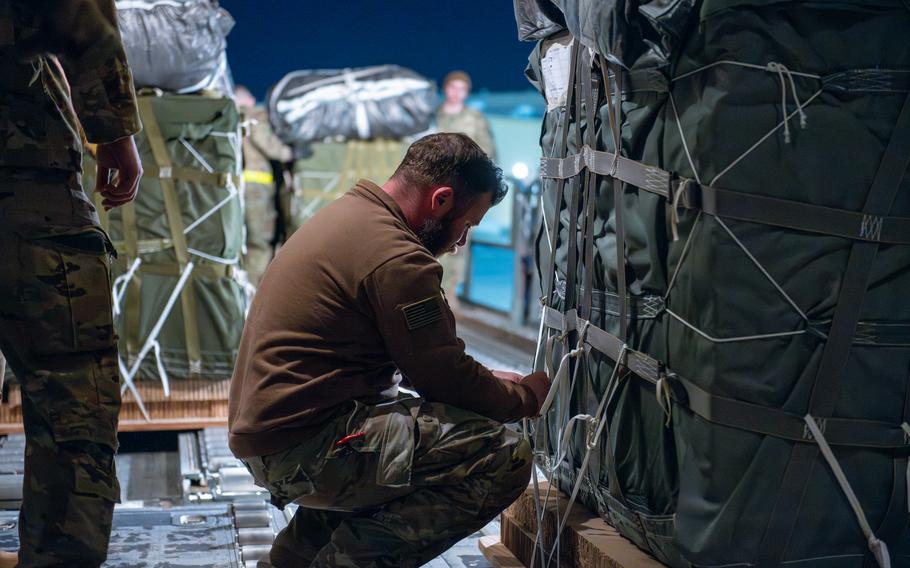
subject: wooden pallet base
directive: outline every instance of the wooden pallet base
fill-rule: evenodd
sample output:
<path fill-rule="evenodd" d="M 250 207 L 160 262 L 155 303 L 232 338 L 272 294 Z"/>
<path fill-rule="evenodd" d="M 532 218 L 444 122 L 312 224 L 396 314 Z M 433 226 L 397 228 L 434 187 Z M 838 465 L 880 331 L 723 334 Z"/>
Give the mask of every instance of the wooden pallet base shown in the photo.
<path fill-rule="evenodd" d="M 524 568 L 525 565 L 501 542 L 500 538 L 493 536 L 480 537 L 478 546 L 484 557 L 496 568 Z"/>
<path fill-rule="evenodd" d="M 119 432 L 198 429 L 227 426 L 229 380 L 217 380 L 194 379 L 171 382 L 169 394 L 165 394 L 160 383 L 156 381 L 137 382 L 137 386 L 149 416 L 148 420 L 143 415 L 132 393 L 128 391 L 124 396 L 119 419 Z M 17 385 L 10 385 L 6 398 L 0 404 L 0 434 L 22 433 L 21 393 Z"/>
<path fill-rule="evenodd" d="M 581 568 L 665 568 L 662 564 L 638 548 L 597 515 L 576 503 L 573 507 L 560 538 L 560 565 Z M 524 566 L 530 566 L 534 549 L 537 527 L 533 487 L 529 487 L 527 491 L 501 515 L 501 544 Z M 549 498 L 544 502 L 548 485 L 542 482 L 539 487 L 544 515 L 541 525 L 541 541 L 547 554 L 553 549 L 558 524 L 557 509 L 562 516 L 568 504 L 567 496 L 554 489 L 550 491 Z M 542 568 L 546 563 L 538 550 L 534 568 Z M 549 565 L 556 566 L 555 557 Z"/>

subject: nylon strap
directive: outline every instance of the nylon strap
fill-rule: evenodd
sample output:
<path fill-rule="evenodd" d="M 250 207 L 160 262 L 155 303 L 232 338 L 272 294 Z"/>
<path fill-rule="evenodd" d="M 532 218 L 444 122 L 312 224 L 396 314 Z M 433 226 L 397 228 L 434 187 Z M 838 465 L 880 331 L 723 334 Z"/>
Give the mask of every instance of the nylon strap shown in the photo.
<path fill-rule="evenodd" d="M 822 358 L 815 376 L 809 404 L 809 415 L 821 417 L 830 416 L 835 409 L 857 323 L 860 316 L 871 272 L 879 244 L 872 242 L 854 242 L 851 247 L 828 338 L 822 352 Z M 794 446 L 775 506 L 761 545 L 757 564 L 759 568 L 778 566 L 783 558 L 796 524 L 812 470 L 817 461 L 819 450 L 818 445 L 798 445 Z M 890 210 L 910 161 L 910 95 L 907 95 L 867 197 L 863 212 L 869 215 L 886 215 Z"/>
<path fill-rule="evenodd" d="M 625 347 L 628 336 L 628 309 L 627 296 L 625 238 L 623 206 L 625 184 L 621 179 L 613 176 L 614 223 L 616 247 L 617 291 L 619 302 L 619 339 L 622 351 Z M 614 156 L 622 156 L 621 126 L 622 122 L 622 71 L 618 66 L 613 67 L 616 84 L 616 89 L 610 89 L 610 65 L 604 69 L 606 87 L 605 91 L 611 132 L 613 136 Z M 627 505 L 618 474 L 614 449 L 618 444 L 615 431 L 607 429 L 607 457 L 606 461 L 609 479 L 608 490 L 612 497 Z M 617 366 L 627 364 L 618 354 L 613 360 Z M 607 175 L 611 175 L 619 165 L 614 161 L 610 165 Z M 608 408 L 605 415 L 609 415 Z"/>
<path fill-rule="evenodd" d="M 127 360 L 132 361 L 133 357 L 137 356 L 142 346 L 142 341 L 140 337 L 141 313 L 141 298 L 142 280 L 141 275 L 138 271 L 133 276 L 128 284 L 128 291 L 125 296 L 123 310 L 123 326 L 126 338 L 127 354 Z M 134 200 L 121 208 L 121 229 L 123 236 L 127 263 L 139 257 L 137 217 Z"/>
<path fill-rule="evenodd" d="M 613 360 L 624 358 L 626 362 L 625 367 L 641 379 L 655 385 L 660 378 L 666 378 L 671 383 L 674 402 L 712 423 L 804 443 L 813 443 L 812 434 L 805 429 L 804 417 L 777 409 L 758 405 L 709 393 L 694 383 L 665 369 L 663 375 L 658 361 L 645 353 L 626 347 L 623 354 L 624 343 L 619 338 L 579 317 L 576 310 L 570 310 L 564 314 L 549 308 L 544 314 L 544 325 L 563 332 L 587 325 L 587 343 L 593 348 Z M 831 445 L 890 449 L 910 449 L 910 438 L 905 434 L 900 425 L 871 420 L 836 418 L 820 419 L 826 438 Z"/>
<path fill-rule="evenodd" d="M 593 281 L 595 271 L 594 254 L 594 238 L 596 203 L 599 187 L 599 175 L 588 170 L 585 178 L 583 249 L 583 276 L 580 294 L 580 311 L 588 321 L 594 320 Z M 593 82 L 591 65 L 586 72 L 588 92 L 584 94 L 587 126 L 586 135 L 588 146 L 596 147 L 598 126 L 594 109 L 600 108 L 600 82 Z M 608 390 L 598 396 L 596 385 L 593 379 L 593 374 L 584 369 L 584 380 L 580 386 L 581 394 L 585 409 L 597 408 L 594 419 L 603 423 L 596 423 L 598 432 L 602 430 L 606 422 L 606 414 L 601 411 L 608 395 Z M 602 468 L 601 459 L 601 443 L 596 448 L 588 447 L 585 453 L 576 484 L 569 502 L 569 510 L 565 512 L 566 519 L 587 471 L 600 472 Z M 577 365 L 588 365 L 583 357 Z M 586 470 L 588 462 L 592 463 L 590 470 Z"/>
<path fill-rule="evenodd" d="M 192 275 L 181 292 L 181 308 L 188 360 L 189 376 L 196 379 L 201 373 L 201 352 L 195 306 L 194 282 Z M 166 213 L 176 256 L 181 271 L 188 265 L 189 258 L 180 205 L 173 177 L 163 177 L 159 179 L 162 190 Z M 159 171 L 174 168 L 149 97 L 139 97 L 138 104 L 142 117 L 146 135 Z"/>
<path fill-rule="evenodd" d="M 550 253 L 546 263 L 547 269 L 542 273 L 541 278 L 543 300 L 548 306 L 552 299 L 553 288 L 555 283 L 555 270 L 557 239 L 559 233 L 560 217 L 559 213 L 563 202 L 566 178 L 557 180 L 556 194 L 554 204 L 553 222 L 550 227 L 549 244 Z M 561 126 L 559 145 L 557 152 L 564 155 L 567 151 L 568 131 L 571 122 L 572 108 L 568 101 L 574 100 L 575 86 L 575 78 L 578 57 L 581 45 L 576 41 L 573 45 L 570 68 L 567 95 L 567 102 Z"/>
<path fill-rule="evenodd" d="M 657 195 L 688 209 L 697 210 L 716 216 L 863 241 L 893 244 L 910 244 L 910 218 L 858 212 L 702 185 L 688 178 L 679 178 L 670 172 L 620 156 L 613 177 Z M 615 153 L 596 151 L 586 144 L 579 153 L 565 158 L 542 158 L 541 175 L 546 178 L 560 179 L 575 176 L 586 170 L 603 175 L 610 175 Z M 673 199 L 679 191 L 678 199 Z"/>
<path fill-rule="evenodd" d="M 577 307 L 576 287 L 578 272 L 578 252 L 579 202 L 582 198 L 582 194 L 584 190 L 583 184 L 579 177 L 573 177 L 570 181 L 570 189 L 567 234 L 568 254 L 566 272 L 566 284 L 564 310 L 570 308 Z M 587 49 L 581 49 L 577 62 L 576 81 L 580 81 L 581 87 L 575 86 L 575 114 L 577 122 L 582 115 L 582 104 L 586 96 L 590 96 L 590 86 L 591 78 L 590 69 L 591 65 L 590 54 Z M 580 124 L 575 129 L 574 135 L 575 147 L 583 147 L 582 134 Z M 589 123 L 586 128 L 594 128 Z"/>

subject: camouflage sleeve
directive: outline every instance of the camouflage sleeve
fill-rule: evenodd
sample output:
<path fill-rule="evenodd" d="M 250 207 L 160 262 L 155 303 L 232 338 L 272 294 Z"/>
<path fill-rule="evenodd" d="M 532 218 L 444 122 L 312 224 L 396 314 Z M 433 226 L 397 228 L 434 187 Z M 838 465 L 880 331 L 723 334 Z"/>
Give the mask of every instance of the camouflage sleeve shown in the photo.
<path fill-rule="evenodd" d="M 272 131 L 266 118 L 253 125 L 251 133 L 251 138 L 253 143 L 268 159 L 286 163 L 291 161 L 293 157 L 291 148 L 282 142 Z"/>
<path fill-rule="evenodd" d="M 58 57 L 67 75 L 74 108 L 89 141 L 95 143 L 109 142 L 138 132 L 141 128 L 131 73 L 120 37 L 113 0 L 45 0 L 45 33 L 55 38 L 53 51 Z"/>

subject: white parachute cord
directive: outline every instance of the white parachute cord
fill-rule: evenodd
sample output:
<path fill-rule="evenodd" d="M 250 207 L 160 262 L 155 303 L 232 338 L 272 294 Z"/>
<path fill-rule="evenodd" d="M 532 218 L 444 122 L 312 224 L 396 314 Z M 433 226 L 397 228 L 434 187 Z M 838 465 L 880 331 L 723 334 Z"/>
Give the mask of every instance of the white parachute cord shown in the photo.
<path fill-rule="evenodd" d="M 123 393 L 123 388 L 128 389 L 133 395 L 141 413 L 147 422 L 151 421 L 150 416 L 145 406 L 142 398 L 133 380 L 129 375 L 129 372 L 118 352 L 118 365 L 120 372 L 120 374 L 124 381 L 124 385 L 121 389 L 121 396 Z"/>
<path fill-rule="evenodd" d="M 127 271 L 116 278 L 113 283 L 112 288 L 112 303 L 113 315 L 118 316 L 121 312 L 121 307 L 124 296 L 129 283 L 142 263 L 141 257 L 137 257 L 130 265 Z"/>
<path fill-rule="evenodd" d="M 607 407 L 616 392 L 621 378 L 620 373 L 621 368 L 625 368 L 628 346 L 624 344 L 618 356 L 603 396 L 593 417 L 588 422 L 589 428 L 593 427 L 594 436 L 589 435 L 586 444 L 586 451 L 574 486 L 565 511 L 558 524 L 555 539 L 559 542 L 585 476 L 593 449 L 599 444 L 600 437 L 608 421 L 605 416 Z M 552 550 L 545 566 L 548 567 L 552 559 Z"/>
<path fill-rule="evenodd" d="M 886 543 L 878 539 L 873 532 L 860 503 L 847 478 L 823 434 L 815 418 L 807 414 L 804 418 L 804 422 L 811 433 L 849 503 L 860 527 L 867 540 L 868 547 L 873 554 L 880 568 L 891 568 L 890 555 Z"/>
<path fill-rule="evenodd" d="M 181 137 L 179 140 L 182 144 L 190 153 L 203 167 L 208 173 L 214 173 L 214 170 L 210 164 L 205 159 L 186 139 Z"/>
<path fill-rule="evenodd" d="M 755 150 L 759 146 L 770 137 L 779 129 L 786 124 L 788 120 L 798 113 L 796 110 L 788 115 L 785 114 L 784 120 L 781 121 L 758 140 L 712 179 L 709 185 L 714 186 L 720 178 L 731 170 L 735 166 Z M 818 89 L 815 93 L 808 98 L 802 105 L 803 108 L 807 106 L 815 99 L 822 94 L 823 89 Z"/>
<path fill-rule="evenodd" d="M 791 137 L 789 129 L 789 121 L 787 113 L 786 87 L 786 83 L 784 75 L 784 66 L 775 62 L 769 62 L 767 66 L 768 71 L 777 73 L 781 89 L 781 104 L 782 114 L 784 117 L 783 125 L 784 129 L 784 140 L 788 145 L 791 141 Z"/>
<path fill-rule="evenodd" d="M 228 192 L 228 195 L 199 217 L 184 229 L 183 233 L 188 234 L 198 226 L 231 201 L 232 199 L 240 197 L 240 192 L 234 184 L 232 178 L 227 176 L 226 188 Z"/>
<path fill-rule="evenodd" d="M 154 348 L 164 324 L 170 315 L 182 290 L 186 285 L 195 267 L 194 262 L 188 262 L 163 308 L 162 312 L 151 331 L 132 366 L 124 375 L 125 384 L 121 389 L 121 395 L 137 375 L 140 367 L 143 361 Z M 161 376 L 162 384 L 166 393 L 169 393 L 168 377 L 165 375 Z M 162 368 L 159 365 L 159 374 Z"/>
<path fill-rule="evenodd" d="M 548 482 L 548 486 L 543 503 L 547 503 L 555 481 L 551 473 L 550 456 L 540 449 L 548 446 L 548 428 L 545 422 L 542 428 L 540 422 L 544 420 L 545 410 L 540 409 L 540 418 L 536 419 L 534 451 L 534 484 L 536 531 L 531 561 L 533 567 L 539 550 L 541 559 L 546 553 L 542 540 L 542 523 L 545 512 L 540 502 L 540 493 L 536 470 L 538 458 L 542 461 L 542 469 Z M 553 371 L 553 353 L 554 345 L 557 340 L 566 343 L 567 331 L 560 334 L 549 337 L 545 344 L 545 364 L 548 377 L 555 377 L 558 373 Z M 552 400 L 550 393 L 554 388 L 555 379 L 551 379 L 551 387 L 546 398 Z M 568 354 L 561 360 L 565 361 Z"/>
<path fill-rule="evenodd" d="M 161 352 L 161 347 L 159 341 L 155 340 L 153 343 L 153 351 L 160 380 L 161 380 L 165 397 L 169 398 L 170 394 L 169 382 L 169 378 L 163 363 Z"/>

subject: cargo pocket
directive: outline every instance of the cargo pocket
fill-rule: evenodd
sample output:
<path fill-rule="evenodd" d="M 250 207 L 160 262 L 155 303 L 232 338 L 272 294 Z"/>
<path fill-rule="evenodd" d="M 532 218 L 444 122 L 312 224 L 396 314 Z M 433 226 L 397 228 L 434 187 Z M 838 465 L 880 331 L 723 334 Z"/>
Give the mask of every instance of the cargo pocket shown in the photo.
<path fill-rule="evenodd" d="M 74 493 L 92 499 L 99 498 L 105 501 L 115 503 L 120 502 L 121 489 L 116 474 L 116 467 L 113 453 L 109 454 L 96 450 L 83 454 L 73 461 L 74 469 Z"/>
<path fill-rule="evenodd" d="M 376 484 L 380 486 L 393 487 L 405 487 L 410 485 L 415 447 L 415 430 L 416 416 L 422 402 L 421 398 L 403 397 L 394 401 L 375 405 L 364 405 L 358 402 L 348 426 L 348 436 L 355 436 L 332 452 L 337 455 L 347 449 L 363 454 L 376 454 Z"/>
<path fill-rule="evenodd" d="M 22 278 L 19 287 L 19 298 L 25 318 L 22 323 L 25 333 L 31 340 L 31 349 L 35 354 L 44 355 L 105 350 L 114 347 L 116 343 L 113 321 L 110 270 L 110 255 L 114 251 L 107 236 L 101 230 L 92 229 L 75 234 L 38 237 L 25 236 L 20 253 L 20 262 Z"/>

